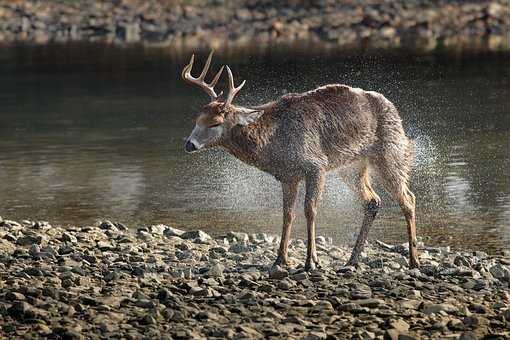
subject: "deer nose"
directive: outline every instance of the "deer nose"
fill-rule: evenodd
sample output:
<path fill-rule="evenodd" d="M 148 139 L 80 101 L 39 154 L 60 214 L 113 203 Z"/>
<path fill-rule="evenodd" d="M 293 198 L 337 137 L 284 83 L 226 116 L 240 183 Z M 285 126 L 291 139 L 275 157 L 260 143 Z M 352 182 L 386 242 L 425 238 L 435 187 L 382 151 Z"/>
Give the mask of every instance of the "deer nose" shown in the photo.
<path fill-rule="evenodd" d="M 198 149 L 193 142 L 192 142 L 188 140 L 189 141 L 186 141 L 185 147 L 185 151 L 190 153 L 198 150 Z"/>

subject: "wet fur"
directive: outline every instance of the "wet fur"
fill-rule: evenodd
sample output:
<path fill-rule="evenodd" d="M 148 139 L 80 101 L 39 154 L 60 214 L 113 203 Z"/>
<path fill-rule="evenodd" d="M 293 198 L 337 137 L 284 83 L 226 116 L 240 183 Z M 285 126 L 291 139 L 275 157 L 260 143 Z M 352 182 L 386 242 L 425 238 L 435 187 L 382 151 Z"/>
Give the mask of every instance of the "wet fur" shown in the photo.
<path fill-rule="evenodd" d="M 395 149 L 403 159 L 404 163 L 410 163 L 412 155 L 410 143 L 403 130 L 400 117 L 392 103 L 379 93 L 365 91 L 342 85 L 328 85 L 309 92 L 285 95 L 280 99 L 265 106 L 263 115 L 255 122 L 246 126 L 235 126 L 221 144 L 236 157 L 273 175 L 280 180 L 287 180 L 296 176 L 304 177 L 308 169 L 320 167 L 330 170 L 363 160 L 376 159 L 381 151 Z"/>

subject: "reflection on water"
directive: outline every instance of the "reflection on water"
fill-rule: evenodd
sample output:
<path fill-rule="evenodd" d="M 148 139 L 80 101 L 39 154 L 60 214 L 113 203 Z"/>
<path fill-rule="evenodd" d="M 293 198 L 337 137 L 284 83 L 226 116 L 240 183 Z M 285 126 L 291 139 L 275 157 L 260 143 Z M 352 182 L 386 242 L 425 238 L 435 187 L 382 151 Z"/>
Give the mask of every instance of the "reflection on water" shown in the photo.
<path fill-rule="evenodd" d="M 181 144 L 193 126 L 193 115 L 206 100 L 206 96 L 179 81 L 179 71 L 186 60 L 164 50 L 102 48 L 91 45 L 68 47 L 14 47 L 0 49 L 0 216 L 17 219 L 43 219 L 62 224 L 87 224 L 104 217 L 133 225 L 161 222 L 186 228 L 201 228 L 215 234 L 230 229 L 280 233 L 281 193 L 277 182 L 269 176 L 245 165 L 220 151 L 211 151 L 192 156 L 184 154 Z M 449 57 L 341 57 L 333 53 L 322 58 L 267 50 L 264 55 L 231 53 L 216 56 L 217 61 L 228 62 L 239 76 L 249 80 L 238 102 L 253 104 L 268 100 L 288 91 L 302 91 L 330 82 L 339 82 L 382 92 L 401 109 L 407 132 L 415 139 L 417 151 L 412 185 L 418 200 L 419 234 L 432 244 L 448 244 L 460 248 L 484 249 L 492 252 L 508 247 L 510 240 L 510 181 L 508 176 L 510 131 L 510 59 L 506 56 L 488 56 L 459 60 Z M 334 174 L 329 174 L 319 217 L 319 234 L 332 236 L 339 242 L 352 241 L 363 217 L 359 205 Z M 405 225 L 397 206 L 383 193 L 384 206 L 370 236 L 393 242 L 405 240 Z M 295 230 L 296 235 L 304 236 L 304 218 L 300 213 Z"/>

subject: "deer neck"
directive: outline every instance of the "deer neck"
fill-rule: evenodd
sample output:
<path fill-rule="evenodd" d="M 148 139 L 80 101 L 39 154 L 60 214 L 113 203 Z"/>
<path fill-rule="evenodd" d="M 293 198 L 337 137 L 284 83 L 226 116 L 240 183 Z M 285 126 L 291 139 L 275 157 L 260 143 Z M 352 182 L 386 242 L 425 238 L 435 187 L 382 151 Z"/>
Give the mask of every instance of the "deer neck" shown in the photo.
<path fill-rule="evenodd" d="M 272 132 L 272 129 L 268 117 L 264 117 L 253 123 L 246 126 L 236 126 L 231 129 L 228 138 L 224 141 L 223 146 L 227 151 L 237 158 L 246 163 L 260 168 L 263 167 L 263 153 L 267 146 L 268 139 Z"/>

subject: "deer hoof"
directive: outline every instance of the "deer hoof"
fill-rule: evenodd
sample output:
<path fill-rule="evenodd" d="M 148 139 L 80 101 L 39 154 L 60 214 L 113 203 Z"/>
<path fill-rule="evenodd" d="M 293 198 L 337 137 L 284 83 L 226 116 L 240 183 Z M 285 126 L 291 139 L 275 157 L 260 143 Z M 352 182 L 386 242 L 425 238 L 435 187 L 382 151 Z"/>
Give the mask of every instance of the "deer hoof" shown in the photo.
<path fill-rule="evenodd" d="M 305 271 L 310 272 L 315 271 L 317 268 L 316 263 L 312 260 L 310 259 L 306 261 L 305 266 Z"/>
<path fill-rule="evenodd" d="M 418 259 L 416 258 L 411 258 L 410 260 L 410 264 L 409 264 L 411 268 L 418 268 L 418 269 L 420 268 L 420 264 Z"/>
<path fill-rule="evenodd" d="M 291 261 L 287 258 L 283 258 L 279 256 L 278 256 L 274 263 L 273 263 L 272 267 L 280 266 L 281 267 L 290 267 L 291 265 Z"/>
<path fill-rule="evenodd" d="M 352 259 L 352 258 L 346 263 L 345 267 L 353 267 L 357 268 L 358 266 L 358 260 L 356 259 Z"/>

